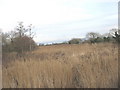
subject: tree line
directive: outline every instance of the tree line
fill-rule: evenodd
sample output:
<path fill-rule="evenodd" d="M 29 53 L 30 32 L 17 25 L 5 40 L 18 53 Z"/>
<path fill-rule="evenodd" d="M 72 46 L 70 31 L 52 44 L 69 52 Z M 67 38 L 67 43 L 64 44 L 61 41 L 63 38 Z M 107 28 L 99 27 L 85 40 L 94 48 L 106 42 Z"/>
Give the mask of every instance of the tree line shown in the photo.
<path fill-rule="evenodd" d="M 37 45 L 33 39 L 35 35 L 35 34 L 32 30 L 32 26 L 33 28 L 32 24 L 31 24 L 26 27 L 23 24 L 23 22 L 19 22 L 18 24 L 13 31 L 12 31 L 5 33 L 2 32 L 0 35 L 2 35 L 2 49 L 3 53 L 10 52 L 16 52 L 20 54 L 21 53 L 34 50 L 37 46 Z M 96 32 L 90 32 L 86 34 L 85 40 L 83 40 L 79 38 L 74 38 L 66 42 L 58 43 L 54 43 L 50 45 L 68 44 L 73 44 L 88 43 L 94 43 L 107 42 L 111 42 L 120 43 L 120 30 L 116 29 L 112 29 L 108 32 L 110 33 L 100 34 Z M 45 44 L 41 44 L 38 46 L 42 46 Z"/>
<path fill-rule="evenodd" d="M 80 38 L 74 38 L 68 41 L 67 41 L 60 43 L 55 43 L 49 44 L 46 46 L 50 45 L 54 45 L 67 44 L 74 44 L 89 43 L 100 43 L 109 42 L 116 43 L 120 43 L 120 30 L 119 30 L 115 28 L 113 29 L 112 29 L 107 33 L 102 34 L 95 32 L 89 32 L 87 33 L 85 38 L 84 39 Z M 44 46 L 44 44 L 39 44 L 39 46 Z"/>
<path fill-rule="evenodd" d="M 86 36 L 85 40 L 83 40 L 79 38 L 74 38 L 69 41 L 68 40 L 68 44 L 74 44 L 87 43 L 95 43 L 108 42 L 120 43 L 120 32 L 119 34 L 120 30 L 116 29 L 112 29 L 108 32 L 110 33 L 100 34 L 96 32 L 90 32 L 86 34 Z"/>

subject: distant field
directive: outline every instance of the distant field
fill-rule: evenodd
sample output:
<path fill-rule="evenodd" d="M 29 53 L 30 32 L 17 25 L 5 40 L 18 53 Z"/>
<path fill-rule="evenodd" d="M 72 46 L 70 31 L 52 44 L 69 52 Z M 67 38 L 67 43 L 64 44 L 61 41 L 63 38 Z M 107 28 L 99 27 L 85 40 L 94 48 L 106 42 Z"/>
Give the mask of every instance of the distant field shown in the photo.
<path fill-rule="evenodd" d="M 3 64 L 6 61 L 10 61 L 9 63 L 5 63 L 3 66 L 3 87 L 6 88 L 114 88 L 118 87 L 118 49 L 117 45 L 110 43 L 102 43 L 98 44 L 89 44 L 69 45 L 62 45 L 42 46 L 40 47 L 34 51 L 30 53 L 25 54 L 21 57 L 16 56 L 16 53 L 13 53 L 8 56 L 7 56 L 3 59 L 7 59 L 8 60 L 3 60 Z"/>

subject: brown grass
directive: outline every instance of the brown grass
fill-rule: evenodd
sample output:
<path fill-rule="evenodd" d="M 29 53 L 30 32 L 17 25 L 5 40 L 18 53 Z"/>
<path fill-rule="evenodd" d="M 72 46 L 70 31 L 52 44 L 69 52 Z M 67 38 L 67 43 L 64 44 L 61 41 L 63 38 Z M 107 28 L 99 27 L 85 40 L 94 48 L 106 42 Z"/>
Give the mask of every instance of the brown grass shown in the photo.
<path fill-rule="evenodd" d="M 109 43 L 102 43 L 100 44 L 95 44 L 91 45 L 91 44 L 70 45 L 63 45 L 43 46 L 39 47 L 38 49 L 30 53 L 28 53 L 22 57 L 18 58 L 15 59 L 17 60 L 13 60 L 6 65 L 3 66 L 3 87 L 6 88 L 114 88 L 118 87 L 118 49 L 117 45 Z"/>

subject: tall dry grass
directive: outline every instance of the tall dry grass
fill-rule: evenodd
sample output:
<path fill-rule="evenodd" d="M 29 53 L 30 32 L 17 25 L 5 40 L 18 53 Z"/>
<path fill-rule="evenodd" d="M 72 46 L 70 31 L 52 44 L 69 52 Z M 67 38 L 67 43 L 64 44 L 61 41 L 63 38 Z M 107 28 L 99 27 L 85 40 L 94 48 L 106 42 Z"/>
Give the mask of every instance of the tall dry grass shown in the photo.
<path fill-rule="evenodd" d="M 25 54 L 23 57 L 16 58 L 16 60 L 10 60 L 12 61 L 6 64 L 8 65 L 3 65 L 3 87 L 6 88 L 114 88 L 118 87 L 118 49 L 117 45 L 109 43 L 103 43 L 99 44 L 90 44 L 70 45 L 60 45 L 46 46 L 42 46 L 38 49 L 30 53 Z"/>

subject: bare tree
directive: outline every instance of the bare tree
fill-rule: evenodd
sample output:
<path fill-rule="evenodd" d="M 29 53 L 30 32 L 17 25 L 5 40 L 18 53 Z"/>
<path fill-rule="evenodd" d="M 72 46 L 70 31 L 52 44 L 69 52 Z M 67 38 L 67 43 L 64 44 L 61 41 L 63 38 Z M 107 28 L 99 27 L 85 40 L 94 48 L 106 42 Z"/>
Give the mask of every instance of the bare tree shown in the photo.
<path fill-rule="evenodd" d="M 35 34 L 32 32 L 32 24 L 30 24 L 26 29 L 25 26 L 24 27 L 23 22 L 20 22 L 17 27 L 16 30 L 17 31 L 16 34 L 18 34 L 18 38 L 17 36 L 14 40 L 15 40 L 15 45 L 17 50 L 21 52 L 25 51 L 29 51 L 27 50 L 31 51 L 35 45 L 35 43 L 33 39 Z M 29 47 L 29 48 L 28 49 L 28 47 Z"/>
<path fill-rule="evenodd" d="M 105 33 L 101 35 L 102 39 L 104 37 L 113 37 L 109 34 L 111 33 Z"/>
<path fill-rule="evenodd" d="M 86 37 L 90 39 L 94 39 L 101 36 L 100 35 L 99 33 L 91 32 L 89 33 L 87 33 Z"/>
<path fill-rule="evenodd" d="M 34 49 L 36 45 L 33 39 L 34 35 L 34 33 L 32 31 L 32 27 L 30 24 L 26 29 L 25 26 L 24 27 L 23 22 L 19 22 L 17 26 L 14 31 L 10 31 L 9 33 L 6 33 L 2 36 L 5 36 L 1 39 L 3 39 L 3 44 L 7 44 L 8 39 L 9 41 L 9 45 L 6 47 L 8 47 L 13 51 L 20 52 L 18 53 L 23 53 L 25 51 L 30 51 Z"/>
<path fill-rule="evenodd" d="M 116 41 L 116 42 L 120 43 L 120 35 L 119 31 L 116 31 L 113 37 Z"/>
<path fill-rule="evenodd" d="M 30 52 L 32 49 L 32 41 L 35 35 L 34 31 L 33 33 L 32 30 L 33 27 L 32 24 L 29 25 L 27 30 L 29 34 L 28 35 L 30 39 L 29 42 L 30 46 L 29 47 Z"/>
<path fill-rule="evenodd" d="M 110 37 L 115 36 L 115 32 L 118 32 L 118 29 L 114 28 L 110 30 L 109 33 Z"/>
<path fill-rule="evenodd" d="M 25 36 L 25 35 L 28 30 L 24 27 L 23 22 L 19 22 L 17 27 L 15 28 L 16 32 L 16 33 L 20 38 L 24 36 Z"/>

